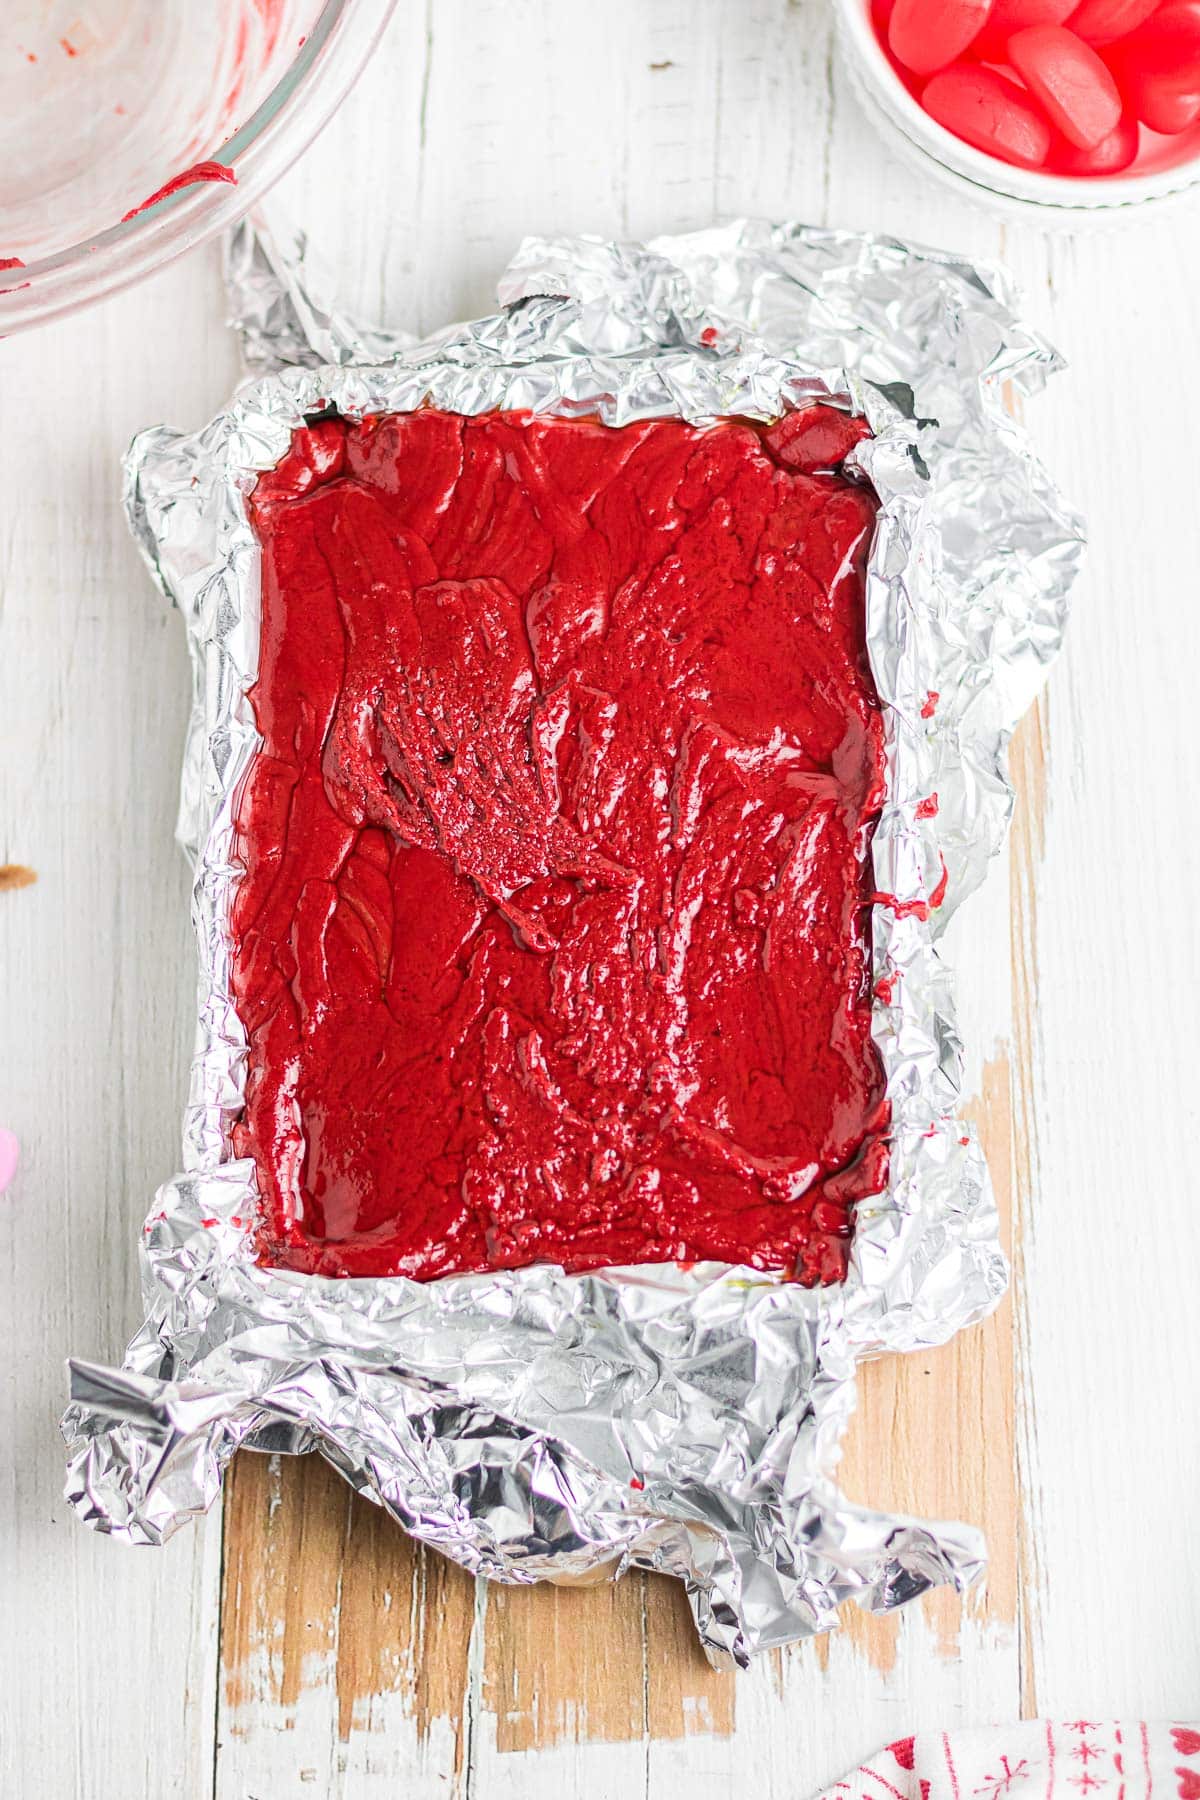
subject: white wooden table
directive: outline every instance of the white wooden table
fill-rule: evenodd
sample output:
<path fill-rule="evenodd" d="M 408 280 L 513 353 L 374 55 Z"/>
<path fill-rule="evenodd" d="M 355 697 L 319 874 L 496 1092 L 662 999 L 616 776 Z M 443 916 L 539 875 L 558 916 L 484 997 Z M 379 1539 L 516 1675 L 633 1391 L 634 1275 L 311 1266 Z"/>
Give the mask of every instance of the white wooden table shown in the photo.
<path fill-rule="evenodd" d="M 7 1800 L 290 1800 L 304 1796 L 589 1800 L 804 1796 L 889 1737 L 1046 1711 L 1184 1716 L 1200 1707 L 1200 1210 L 1196 1197 L 1199 836 L 1193 819 L 1200 659 L 1199 213 L 1073 239 L 997 222 L 896 165 L 873 138 L 836 67 L 820 0 L 404 0 L 368 76 L 281 196 L 344 268 L 346 296 L 379 316 L 424 329 L 489 306 L 493 277 L 526 230 L 642 235 L 746 212 L 884 230 L 1008 261 L 1072 368 L 1031 411 L 1044 455 L 1091 520 L 1093 546 L 1067 650 L 1015 750 L 1021 797 L 1010 859 L 953 930 L 977 1115 L 1015 1234 L 1016 1303 L 939 1355 L 871 1369 L 848 1453 L 846 1483 L 861 1498 L 979 1519 L 992 1536 L 991 1582 L 964 1606 L 938 1601 L 720 1678 L 699 1665 L 678 1593 L 641 1578 L 590 1593 L 490 1591 L 409 1544 L 318 1466 L 242 1458 L 219 1514 L 156 1553 L 126 1551 L 87 1534 L 61 1502 L 63 1357 L 117 1358 L 137 1316 L 133 1244 L 154 1185 L 174 1168 L 193 1011 L 187 872 L 170 839 L 187 696 L 183 634 L 141 570 L 118 508 L 118 457 L 134 429 L 158 419 L 193 428 L 225 397 L 238 372 L 212 249 L 78 319 L 0 345 L 0 861 L 36 869 L 37 884 L 0 892 L 0 1116 L 25 1146 L 18 1182 L 0 1202 L 0 1791 Z"/>

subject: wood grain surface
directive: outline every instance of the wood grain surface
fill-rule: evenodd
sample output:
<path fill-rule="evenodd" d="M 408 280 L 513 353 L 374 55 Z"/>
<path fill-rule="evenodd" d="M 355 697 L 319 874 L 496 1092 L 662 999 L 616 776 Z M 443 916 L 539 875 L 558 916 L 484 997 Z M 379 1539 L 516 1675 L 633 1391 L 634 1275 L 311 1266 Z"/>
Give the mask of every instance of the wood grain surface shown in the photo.
<path fill-rule="evenodd" d="M 1071 360 L 1028 419 L 1057 475 L 1091 519 L 1093 546 L 1066 653 L 1011 748 L 1018 800 L 1009 852 L 948 934 L 970 1064 L 963 1105 L 982 1131 L 1013 1249 L 1014 1294 L 995 1317 L 940 1352 L 868 1368 L 842 1471 L 856 1498 L 983 1523 L 993 1554 L 987 1584 L 961 1603 L 940 1595 L 886 1623 L 849 1613 L 843 1631 L 728 1677 L 706 1669 L 676 1586 L 642 1576 L 582 1589 L 491 1589 L 409 1542 L 315 1459 L 239 1458 L 218 1512 L 159 1552 L 125 1552 L 79 1529 L 61 1502 L 63 1357 L 116 1358 L 138 1317 L 133 1245 L 155 1184 L 174 1168 L 193 1009 L 186 870 L 170 839 L 188 688 L 182 634 L 141 571 L 118 510 L 118 457 L 133 430 L 159 419 L 194 428 L 225 398 L 237 375 L 213 250 L 199 253 L 79 319 L 0 344 L 0 1121 L 22 1139 L 22 1169 L 0 1206 L 7 1353 L 0 1368 L 0 1791 L 7 1800 L 272 1800 L 481 1797 L 491 1800 L 722 1800 L 737 1788 L 800 1800 L 881 1742 L 914 1730 L 1082 1707 L 1092 1716 L 1185 1715 L 1200 1697 L 1200 1454 L 1196 1295 L 1200 1226 L 1190 1166 L 1199 1118 L 1192 1025 L 1200 973 L 1191 910 L 1200 864 L 1189 804 L 1195 762 L 1200 361 L 1191 301 L 1200 275 L 1200 219 L 1187 212 L 1073 237 L 997 220 L 894 163 L 858 112 L 837 66 L 820 0 L 616 0 L 601 14 L 572 0 L 405 0 L 363 82 L 280 196 L 338 264 L 347 300 L 421 330 L 489 306 L 494 276 L 525 231 L 647 234 L 747 212 L 883 230 L 1011 263 L 1031 314 Z"/>

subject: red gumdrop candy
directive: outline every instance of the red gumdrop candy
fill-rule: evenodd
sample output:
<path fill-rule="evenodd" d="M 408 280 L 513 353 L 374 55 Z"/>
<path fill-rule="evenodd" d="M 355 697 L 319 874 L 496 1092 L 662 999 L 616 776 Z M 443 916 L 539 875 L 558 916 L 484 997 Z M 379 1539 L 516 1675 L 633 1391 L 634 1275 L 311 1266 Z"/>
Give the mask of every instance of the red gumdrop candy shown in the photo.
<path fill-rule="evenodd" d="M 991 62 L 1006 61 L 1007 40 L 1014 34 L 1031 26 L 1043 24 L 1060 24 L 1067 18 L 1076 0 L 993 0 L 986 26 L 970 46 L 971 58 Z"/>
<path fill-rule="evenodd" d="M 1008 59 L 1053 123 L 1079 149 L 1092 149 L 1117 128 L 1123 110 L 1121 96 L 1112 74 L 1093 49 L 1063 26 L 1036 26 L 1014 35 L 1008 41 Z"/>
<path fill-rule="evenodd" d="M 1146 79 L 1153 78 L 1163 92 L 1190 94 L 1200 92 L 1200 0 L 1172 0 L 1116 45 L 1113 52 L 1124 65 L 1137 68 Z"/>
<path fill-rule="evenodd" d="M 1176 135 L 1191 126 L 1200 114 L 1200 94 L 1176 94 L 1152 74 L 1147 75 L 1135 66 L 1126 66 L 1123 60 L 1110 55 L 1110 61 L 1120 89 L 1132 113 L 1151 130 L 1164 135 Z"/>
<path fill-rule="evenodd" d="M 1126 114 L 1112 133 L 1091 149 L 1081 150 L 1064 137 L 1060 137 L 1052 147 L 1048 162 L 1054 172 L 1069 176 L 1092 176 L 1116 174 L 1128 168 L 1136 157 L 1139 146 L 1138 120 Z"/>
<path fill-rule="evenodd" d="M 928 114 L 947 130 L 977 148 L 1008 163 L 1033 168 L 1043 166 L 1051 145 L 1051 131 L 1045 119 L 1029 102 L 1027 94 L 1006 76 L 976 64 L 960 63 L 933 76 L 922 91 L 921 102 Z"/>
<path fill-rule="evenodd" d="M 1173 0 L 1136 30 L 1105 50 L 1106 59 L 1129 108 L 1153 131 L 1173 135 L 1189 127 L 1200 113 L 1200 0 Z"/>
<path fill-rule="evenodd" d="M 915 74 L 929 74 L 955 61 L 969 46 L 987 22 L 991 0 L 895 0 L 888 27 L 888 46 L 897 60 Z"/>
<path fill-rule="evenodd" d="M 1105 45 L 1137 29 L 1155 10 L 1162 0 L 1084 0 L 1066 20 L 1069 29 L 1093 45 Z"/>
<path fill-rule="evenodd" d="M 1188 129 L 1200 116 L 1200 95 L 1176 95 L 1148 92 L 1143 98 L 1141 117 L 1150 130 L 1166 135 L 1176 135 Z"/>

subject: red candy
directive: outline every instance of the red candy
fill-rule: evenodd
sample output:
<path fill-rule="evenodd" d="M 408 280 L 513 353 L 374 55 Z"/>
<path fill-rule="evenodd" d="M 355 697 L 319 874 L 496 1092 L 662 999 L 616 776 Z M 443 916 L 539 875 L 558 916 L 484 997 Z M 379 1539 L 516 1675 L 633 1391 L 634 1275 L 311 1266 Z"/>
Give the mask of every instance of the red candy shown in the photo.
<path fill-rule="evenodd" d="M 979 65 L 961 63 L 934 76 L 921 93 L 922 106 L 939 124 L 973 146 L 1010 163 L 1034 169 L 1044 164 L 1050 149 L 1052 133 L 1045 119 L 1029 102 L 1028 94 L 1005 76 Z"/>
<path fill-rule="evenodd" d="M 1148 75 L 1134 63 L 1129 65 L 1114 56 L 1111 61 L 1120 89 L 1133 114 L 1151 130 L 1166 136 L 1178 135 L 1192 125 L 1200 114 L 1200 94 L 1178 94 L 1152 74 Z"/>
<path fill-rule="evenodd" d="M 1167 136 L 1178 135 L 1194 124 L 1200 116 L 1200 94 L 1174 95 L 1149 91 L 1144 94 L 1141 116 L 1149 129 Z"/>
<path fill-rule="evenodd" d="M 1121 95 L 1109 70 L 1090 46 L 1061 26 L 1043 26 L 1027 29 L 1009 40 L 1008 59 L 1046 112 L 1054 126 L 1073 144 L 1083 150 L 1092 149 L 1118 127 L 1122 112 Z"/>
<path fill-rule="evenodd" d="M 888 44 L 896 59 L 915 74 L 929 74 L 955 61 L 971 44 L 986 24 L 991 0 L 895 0 L 888 27 Z"/>
<path fill-rule="evenodd" d="M 1070 178 L 1101 178 L 1170 166 L 1200 153 L 1200 0 L 1042 0 L 974 0 L 867 0 L 874 28 L 904 86 L 936 122 L 968 144 L 1001 161 Z"/>
<path fill-rule="evenodd" d="M 1137 120 L 1126 115 L 1112 133 L 1091 149 L 1082 150 L 1061 137 L 1052 148 L 1049 161 L 1055 172 L 1068 176 L 1093 176 L 1119 173 L 1129 167 L 1136 157 L 1139 145 Z"/>
<path fill-rule="evenodd" d="M 1119 55 L 1135 61 L 1145 77 L 1154 79 L 1162 89 L 1176 94 L 1200 92 L 1200 0 L 1175 0 L 1170 4 L 1162 7 L 1119 45 Z"/>
<path fill-rule="evenodd" d="M 1122 37 L 1138 28 L 1155 10 L 1161 0 L 1085 0 L 1066 20 L 1070 30 L 1094 45 L 1104 45 Z"/>
<path fill-rule="evenodd" d="M 1032 26 L 1046 24 L 1061 24 L 1067 17 L 1075 0 L 994 0 L 985 28 L 970 46 L 972 58 L 988 62 L 1005 62 L 1007 55 L 1008 39 L 1018 32 Z"/>
<path fill-rule="evenodd" d="M 1200 5 L 1194 0 L 1183 0 L 1162 8 L 1134 32 L 1109 48 L 1107 60 L 1127 105 L 1151 130 L 1171 136 L 1183 131 L 1200 116 Z"/>

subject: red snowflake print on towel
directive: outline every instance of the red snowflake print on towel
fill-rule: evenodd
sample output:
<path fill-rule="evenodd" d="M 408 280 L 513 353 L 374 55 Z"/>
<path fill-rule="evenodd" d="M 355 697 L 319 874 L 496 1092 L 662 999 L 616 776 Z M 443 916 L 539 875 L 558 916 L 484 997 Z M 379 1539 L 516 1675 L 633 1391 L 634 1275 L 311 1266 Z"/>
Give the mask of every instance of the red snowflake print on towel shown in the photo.
<path fill-rule="evenodd" d="M 1200 1800 L 1200 1772 L 1182 1767 L 1176 1769 L 1179 1779 L 1178 1792 L 1180 1800 Z"/>
<path fill-rule="evenodd" d="M 1025 1779 L 1030 1771 L 1027 1761 L 1023 1758 L 1013 1766 L 1007 1756 L 1002 1755 L 999 1759 L 1002 1772 L 1000 1775 L 985 1774 L 983 1783 L 973 1790 L 976 1795 L 983 1796 L 985 1800 L 998 1800 L 1009 1794 L 1015 1783 Z"/>
<path fill-rule="evenodd" d="M 1092 1770 L 1091 1764 L 1109 1762 L 1111 1753 L 1097 1744 L 1089 1741 L 1088 1734 L 1098 1732 L 1102 1729 L 1100 1723 L 1084 1719 L 1065 1722 L 1064 1730 L 1077 1734 L 1079 1742 L 1066 1753 L 1072 1761 L 1082 1765 L 1080 1771 L 1068 1777 L 1069 1783 L 1087 1797 L 1095 1790 L 1101 1790 L 1109 1785 L 1106 1777 Z"/>
<path fill-rule="evenodd" d="M 1191 1758 L 1200 1758 L 1200 1731 L 1183 1727 L 1172 1727 L 1172 1737 L 1175 1749 L 1179 1755 Z"/>

